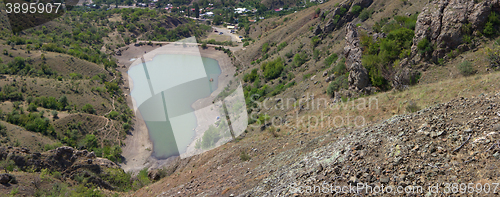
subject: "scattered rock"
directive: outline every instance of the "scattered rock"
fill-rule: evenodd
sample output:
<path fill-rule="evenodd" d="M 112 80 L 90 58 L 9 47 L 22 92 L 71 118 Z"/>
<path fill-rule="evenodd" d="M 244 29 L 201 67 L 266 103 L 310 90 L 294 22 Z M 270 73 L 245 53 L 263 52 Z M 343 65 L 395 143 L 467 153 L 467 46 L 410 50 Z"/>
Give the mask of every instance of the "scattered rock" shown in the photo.
<path fill-rule="evenodd" d="M 2 173 L 4 174 L 0 174 L 0 184 L 5 184 L 9 183 L 14 180 L 15 180 L 15 177 L 10 174 L 6 173 Z"/>

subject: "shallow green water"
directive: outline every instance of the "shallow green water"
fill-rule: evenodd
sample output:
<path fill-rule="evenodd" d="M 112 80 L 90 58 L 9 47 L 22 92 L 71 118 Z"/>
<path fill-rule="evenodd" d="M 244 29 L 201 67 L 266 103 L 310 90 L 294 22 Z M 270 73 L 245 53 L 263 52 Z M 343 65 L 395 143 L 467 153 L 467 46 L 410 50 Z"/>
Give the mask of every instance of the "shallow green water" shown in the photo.
<path fill-rule="evenodd" d="M 153 143 L 153 156 L 157 158 L 166 158 L 184 153 L 188 144 L 192 142 L 195 133 L 194 130 L 197 124 L 194 109 L 190 106 L 198 99 L 207 97 L 217 88 L 218 78 L 221 73 L 221 70 L 216 60 L 204 57 L 185 55 L 157 55 L 153 60 L 144 64 L 134 66 L 127 72 L 135 85 L 130 95 L 136 100 L 138 107 L 146 123 L 151 140 Z M 212 77 L 213 81 L 209 82 Z"/>

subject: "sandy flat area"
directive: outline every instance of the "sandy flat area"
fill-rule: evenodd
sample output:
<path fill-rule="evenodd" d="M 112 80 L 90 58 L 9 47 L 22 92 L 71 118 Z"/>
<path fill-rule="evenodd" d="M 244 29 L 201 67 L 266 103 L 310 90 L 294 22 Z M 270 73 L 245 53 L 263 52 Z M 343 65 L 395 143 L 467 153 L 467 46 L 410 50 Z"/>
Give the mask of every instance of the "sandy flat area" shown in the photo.
<path fill-rule="evenodd" d="M 218 80 L 218 87 L 209 97 L 197 100 L 192 106 L 195 109 L 204 109 L 194 112 L 197 118 L 198 126 L 195 138 L 198 138 L 206 129 L 208 123 L 214 120 L 212 116 L 217 116 L 218 110 L 215 109 L 211 110 L 211 107 L 205 107 L 211 105 L 213 100 L 227 85 L 230 81 L 234 79 L 234 75 L 236 68 L 232 65 L 231 60 L 224 52 L 216 50 L 212 47 L 205 49 L 200 48 L 196 45 L 186 45 L 188 46 L 168 44 L 168 47 L 163 47 L 155 44 L 152 46 L 147 45 L 139 46 L 135 46 L 132 44 L 122 48 L 121 56 L 114 56 L 118 61 L 119 69 L 123 76 L 125 93 L 127 97 L 128 104 L 131 109 L 134 109 L 133 100 L 130 96 L 130 90 L 134 88 L 129 86 L 129 78 L 127 72 L 132 64 L 136 64 L 143 55 L 146 61 L 150 61 L 155 55 L 164 53 L 171 54 L 187 54 L 195 55 L 199 49 L 200 56 L 211 58 L 217 60 L 221 69 L 221 73 Z M 134 127 L 125 141 L 125 145 L 122 149 L 125 160 L 121 167 L 126 171 L 136 172 L 146 167 L 151 168 L 156 168 L 164 165 L 175 158 L 171 158 L 164 160 L 159 160 L 151 156 L 152 150 L 152 145 L 146 125 L 139 113 L 134 119 Z M 189 146 L 188 150 L 193 150 L 195 142 Z M 193 50 L 195 46 L 198 50 Z"/>

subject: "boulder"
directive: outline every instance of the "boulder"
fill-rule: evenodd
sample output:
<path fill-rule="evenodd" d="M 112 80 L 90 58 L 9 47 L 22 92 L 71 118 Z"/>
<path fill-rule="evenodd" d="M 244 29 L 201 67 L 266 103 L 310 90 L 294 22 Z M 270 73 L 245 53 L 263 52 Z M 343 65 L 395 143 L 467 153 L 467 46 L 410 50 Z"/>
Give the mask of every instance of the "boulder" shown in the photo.
<path fill-rule="evenodd" d="M 317 25 L 315 29 L 314 30 L 314 34 L 317 35 L 321 34 L 322 33 L 322 29 L 321 29 L 320 25 Z"/>
<path fill-rule="evenodd" d="M 156 170 L 152 170 L 148 172 L 148 176 L 151 180 L 155 180 L 156 181 L 162 178 L 161 175 L 161 174 L 158 169 L 154 169 Z"/>
<path fill-rule="evenodd" d="M 335 29 L 335 25 L 332 19 L 329 19 L 325 26 L 324 27 L 324 31 L 325 33 L 329 33 L 333 31 Z"/>
<path fill-rule="evenodd" d="M 15 177 L 10 174 L 6 173 L 2 173 L 4 174 L 0 174 L 0 184 L 6 184 L 12 181 L 13 180 L 15 180 Z"/>
<path fill-rule="evenodd" d="M 61 146 L 63 147 L 58 147 L 56 150 L 56 155 L 60 157 L 70 158 L 73 154 L 74 149 L 72 147 L 66 146 Z"/>
<path fill-rule="evenodd" d="M 86 155 L 88 158 L 95 158 L 96 156 L 94 152 L 93 151 L 89 153 Z"/>

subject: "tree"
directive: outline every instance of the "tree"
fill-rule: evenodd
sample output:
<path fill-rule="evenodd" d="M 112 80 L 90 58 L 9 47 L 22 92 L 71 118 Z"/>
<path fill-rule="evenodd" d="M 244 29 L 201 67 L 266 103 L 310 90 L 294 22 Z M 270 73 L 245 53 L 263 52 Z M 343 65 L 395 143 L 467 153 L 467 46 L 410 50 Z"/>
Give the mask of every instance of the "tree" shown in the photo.
<path fill-rule="evenodd" d="M 58 99 L 59 106 L 60 104 L 60 109 L 64 109 L 68 104 L 68 100 L 66 96 L 64 95 L 62 96 Z"/>
<path fill-rule="evenodd" d="M 493 23 L 489 22 L 487 22 L 484 28 L 483 32 L 486 36 L 490 37 L 494 35 L 495 34 L 495 30 L 493 26 Z"/>
<path fill-rule="evenodd" d="M 194 3 L 195 14 L 195 18 L 199 18 L 200 12 L 200 11 L 198 3 Z"/>
<path fill-rule="evenodd" d="M 213 23 L 214 25 L 218 25 L 222 24 L 223 18 L 223 17 L 219 15 L 215 15 L 217 16 L 214 16 Z"/>
<path fill-rule="evenodd" d="M 30 112 L 34 112 L 37 111 L 37 107 L 34 103 L 30 103 L 28 106 L 27 110 Z"/>
<path fill-rule="evenodd" d="M 204 43 L 201 45 L 202 49 L 207 49 L 208 48 L 206 43 Z"/>
<path fill-rule="evenodd" d="M 95 111 L 92 105 L 90 104 L 86 104 L 82 107 L 82 111 L 83 111 L 87 113 L 91 114 L 95 113 Z"/>
<path fill-rule="evenodd" d="M 58 118 L 58 112 L 56 110 L 52 110 L 51 113 L 54 119 Z"/>

